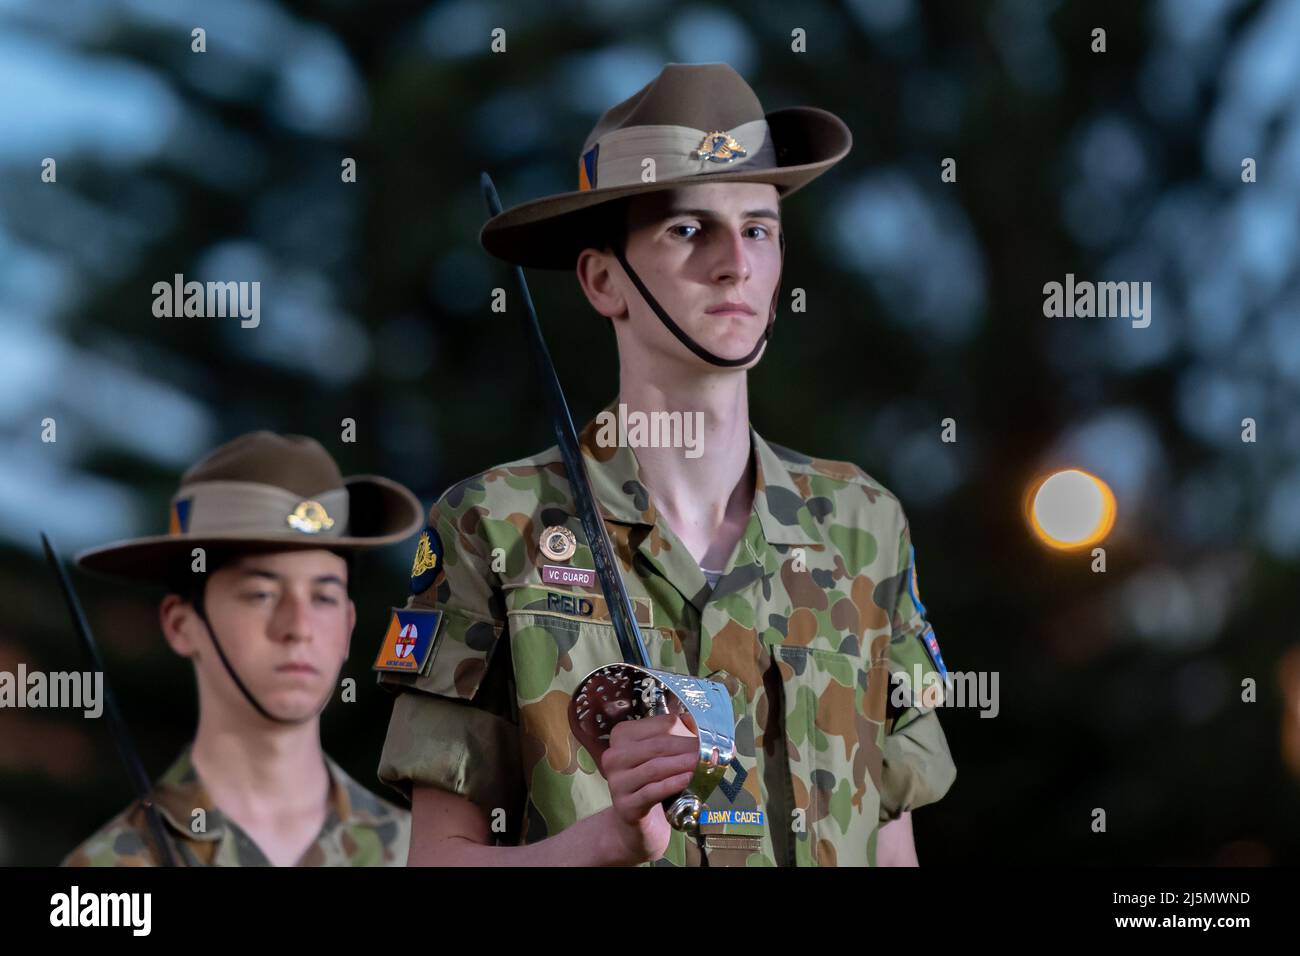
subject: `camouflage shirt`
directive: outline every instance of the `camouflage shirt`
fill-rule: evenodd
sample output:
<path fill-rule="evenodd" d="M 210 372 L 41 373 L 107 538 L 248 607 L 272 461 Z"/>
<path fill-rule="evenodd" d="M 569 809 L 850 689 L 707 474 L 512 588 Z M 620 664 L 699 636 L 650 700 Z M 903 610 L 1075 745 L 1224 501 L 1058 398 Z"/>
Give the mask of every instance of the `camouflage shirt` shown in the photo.
<path fill-rule="evenodd" d="M 934 658 L 943 666 L 916 590 L 908 525 L 898 499 L 855 465 L 808 457 L 766 442 L 751 428 L 757 487 L 747 527 L 715 587 L 653 507 L 631 447 L 599 447 L 595 418 L 580 435 L 585 462 L 654 667 L 720 680 L 732 694 L 739 756 L 707 806 L 765 812 L 761 848 L 747 857 L 747 865 L 873 865 L 879 824 L 943 797 L 957 773 L 934 708 L 941 700 Z M 442 610 L 429 656 L 418 673 L 380 673 L 379 681 L 398 692 L 383 752 L 379 777 L 409 795 L 411 784 L 434 786 L 466 797 L 485 810 L 504 843 L 537 842 L 612 804 L 607 785 L 590 754 L 572 736 L 565 709 L 578 682 L 597 666 L 622 659 L 601 588 L 544 584 L 540 536 L 546 526 L 565 525 L 579 541 L 568 567 L 594 568 L 556 446 L 536 456 L 490 469 L 449 488 L 433 506 L 414 572 L 408 608 Z M 675 831 L 660 865 L 700 865 L 698 844 Z M 429 541 L 443 554 L 429 571 Z M 903 680 L 897 695 L 891 693 L 891 672 Z"/>
<path fill-rule="evenodd" d="M 301 866 L 405 866 L 410 832 L 410 814 L 364 789 L 326 755 L 325 760 L 331 780 L 328 815 L 319 834 L 296 865 Z M 270 862 L 250 837 L 212 803 L 192 763 L 189 745 L 155 784 L 155 804 L 180 865 L 201 866 L 270 866 Z M 68 866 L 161 866 L 141 803 L 137 800 L 72 852 L 60 865 Z"/>

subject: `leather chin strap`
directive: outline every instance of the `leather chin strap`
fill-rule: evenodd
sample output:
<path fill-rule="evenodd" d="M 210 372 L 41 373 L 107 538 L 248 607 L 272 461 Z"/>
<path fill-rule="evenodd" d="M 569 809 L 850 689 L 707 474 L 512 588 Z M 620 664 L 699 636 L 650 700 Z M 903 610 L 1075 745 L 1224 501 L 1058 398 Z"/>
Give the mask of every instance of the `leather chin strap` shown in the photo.
<path fill-rule="evenodd" d="M 734 359 L 723 358 L 711 352 L 695 341 L 671 318 L 653 296 L 627 260 L 624 249 L 624 237 L 619 237 L 612 247 L 616 257 L 640 294 L 665 327 L 687 348 L 699 358 L 718 367 L 733 368 L 747 365 L 759 355 L 770 337 L 775 323 L 784 262 L 785 244 L 784 234 L 782 230 L 779 234 L 781 257 L 781 268 L 769 311 L 769 319 L 763 332 L 751 351 L 745 356 Z"/>
<path fill-rule="evenodd" d="M 313 714 L 300 718 L 282 718 L 271 713 L 255 698 L 233 668 L 223 649 L 207 616 L 203 603 L 203 596 L 201 592 L 195 599 L 193 606 L 199 618 L 203 622 L 218 656 L 229 676 L 251 706 L 263 717 L 269 721 L 284 725 L 297 725 L 311 720 L 321 712 L 329 699 L 329 694 Z"/>

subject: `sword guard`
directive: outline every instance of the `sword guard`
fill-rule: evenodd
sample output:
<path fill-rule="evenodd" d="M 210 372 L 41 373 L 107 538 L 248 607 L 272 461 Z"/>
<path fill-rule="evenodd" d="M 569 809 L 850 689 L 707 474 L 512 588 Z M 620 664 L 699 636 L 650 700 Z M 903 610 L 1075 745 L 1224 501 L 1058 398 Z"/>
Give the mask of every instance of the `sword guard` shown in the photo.
<path fill-rule="evenodd" d="M 667 714 L 678 716 L 696 739 L 700 756 L 692 779 L 681 793 L 662 802 L 670 825 L 683 832 L 696 833 L 703 804 L 721 780 L 736 752 L 734 719 L 730 696 L 725 686 L 715 681 L 620 662 L 596 668 L 579 683 L 568 708 L 569 725 L 576 739 L 597 759 L 608 747 L 613 725 L 624 720 Z"/>

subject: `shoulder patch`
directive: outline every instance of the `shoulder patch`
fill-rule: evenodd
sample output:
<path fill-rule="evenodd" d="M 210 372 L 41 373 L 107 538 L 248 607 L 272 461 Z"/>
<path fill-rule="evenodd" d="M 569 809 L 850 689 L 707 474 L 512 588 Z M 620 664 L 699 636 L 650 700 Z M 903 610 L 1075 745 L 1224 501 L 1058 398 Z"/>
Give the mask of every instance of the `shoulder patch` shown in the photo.
<path fill-rule="evenodd" d="M 933 628 L 927 624 L 926 628 L 919 636 L 936 668 L 941 680 L 947 681 L 948 675 Z"/>
<path fill-rule="evenodd" d="M 941 678 L 947 681 L 947 672 L 932 625 L 926 620 L 924 629 L 918 635 Z M 926 614 L 926 609 L 919 596 L 914 546 L 909 545 L 909 559 L 906 574 L 910 598 L 917 612 L 924 618 Z"/>
<path fill-rule="evenodd" d="M 442 616 L 442 610 L 402 609 L 394 608 L 384 640 L 373 666 L 375 671 L 389 671 L 401 673 L 420 673 L 429 657 Z"/>
<path fill-rule="evenodd" d="M 909 562 L 907 572 L 907 582 L 911 599 L 916 609 L 923 617 L 927 612 L 919 597 L 914 546 L 909 545 Z"/>
<path fill-rule="evenodd" d="M 419 537 L 411 571 L 410 590 L 412 594 L 420 594 L 433 585 L 443 560 L 443 545 L 435 528 L 428 526 Z"/>

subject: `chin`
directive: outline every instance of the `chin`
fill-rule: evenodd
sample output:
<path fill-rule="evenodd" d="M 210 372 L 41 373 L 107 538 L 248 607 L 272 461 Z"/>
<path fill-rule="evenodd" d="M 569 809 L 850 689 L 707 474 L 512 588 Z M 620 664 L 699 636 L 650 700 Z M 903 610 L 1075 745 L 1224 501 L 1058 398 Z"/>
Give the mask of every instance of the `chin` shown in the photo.
<path fill-rule="evenodd" d="M 762 327 L 743 333 L 737 333 L 716 337 L 711 340 L 706 339 L 701 342 L 709 351 L 723 359 L 734 360 L 748 356 L 762 336 Z"/>
<path fill-rule="evenodd" d="M 315 686 L 304 685 L 299 687 L 270 689 L 264 696 L 259 696 L 266 706 L 275 713 L 282 716 L 297 718 L 314 714 L 327 694 L 325 685 Z"/>
<path fill-rule="evenodd" d="M 742 319 L 731 319 L 724 325 L 720 325 L 717 320 L 703 322 L 697 329 L 689 330 L 688 335 L 710 352 L 724 359 L 738 359 L 748 354 L 762 337 L 767 323 L 756 316 Z"/>
<path fill-rule="evenodd" d="M 293 721 L 301 721 L 317 715 L 321 697 L 308 701 L 303 696 L 295 694 L 290 696 L 272 697 L 263 704 L 278 717 Z"/>

